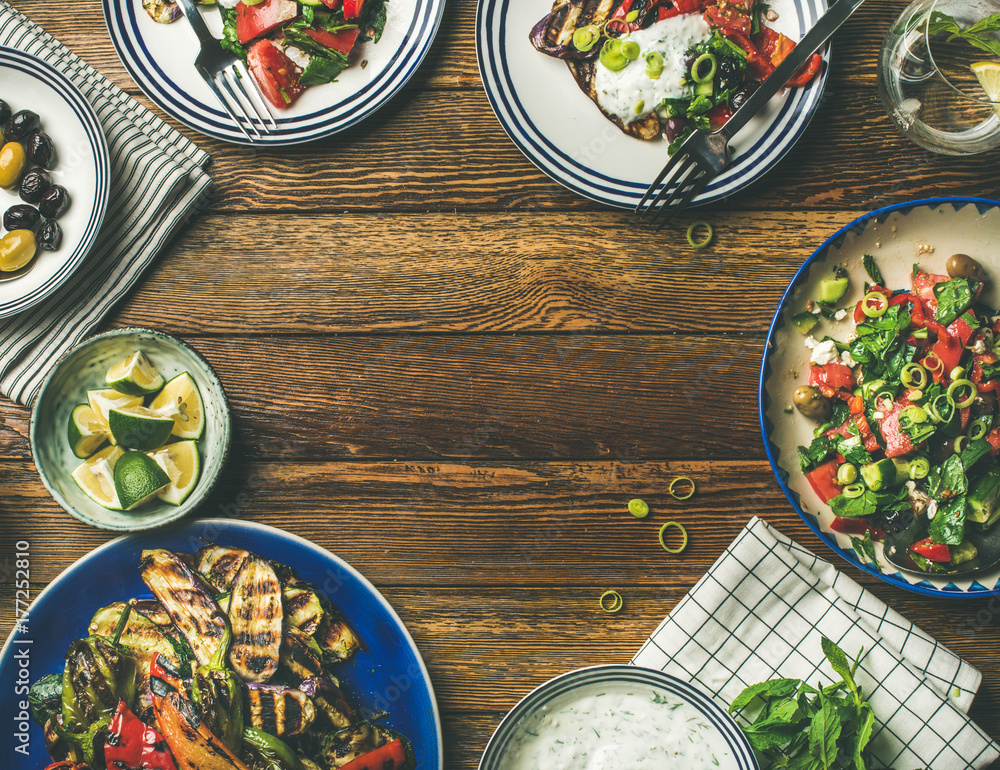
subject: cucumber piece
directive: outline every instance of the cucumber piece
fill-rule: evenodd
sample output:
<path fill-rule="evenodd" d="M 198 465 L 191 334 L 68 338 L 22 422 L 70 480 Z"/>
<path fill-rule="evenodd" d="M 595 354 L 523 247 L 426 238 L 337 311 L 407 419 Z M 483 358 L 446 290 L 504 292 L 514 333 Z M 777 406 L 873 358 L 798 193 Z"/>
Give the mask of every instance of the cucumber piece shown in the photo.
<path fill-rule="evenodd" d="M 713 83 L 710 79 L 709 81 L 702 83 L 696 83 L 694 91 L 695 95 L 711 96 L 714 92 Z"/>
<path fill-rule="evenodd" d="M 909 477 L 909 461 L 893 458 L 887 458 L 862 466 L 860 473 L 866 486 L 873 491 L 880 491 L 902 483 Z"/>
<path fill-rule="evenodd" d="M 847 276 L 824 279 L 819 283 L 819 293 L 818 302 L 825 304 L 835 304 L 841 300 L 847 292 L 849 284 L 849 279 Z"/>
<path fill-rule="evenodd" d="M 804 311 L 792 317 L 792 322 L 796 329 L 804 336 L 809 334 L 813 328 L 817 325 L 818 321 L 817 317 L 812 312 Z"/>
<path fill-rule="evenodd" d="M 985 530 L 992 526 L 1000 517 L 1000 472 L 995 470 L 977 480 L 970 490 L 966 498 L 967 512 L 967 519 L 977 525 L 980 529 Z"/>
<path fill-rule="evenodd" d="M 951 558 L 950 565 L 954 566 L 964 562 L 970 561 L 978 556 L 978 551 L 975 545 L 965 539 L 961 544 L 950 547 L 950 552 Z"/>

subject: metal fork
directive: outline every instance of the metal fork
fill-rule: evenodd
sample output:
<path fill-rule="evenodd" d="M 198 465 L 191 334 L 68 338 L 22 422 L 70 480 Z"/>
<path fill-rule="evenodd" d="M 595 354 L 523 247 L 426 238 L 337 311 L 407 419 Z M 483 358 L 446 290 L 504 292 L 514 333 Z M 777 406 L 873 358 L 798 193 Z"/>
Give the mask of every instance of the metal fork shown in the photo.
<path fill-rule="evenodd" d="M 200 42 L 200 50 L 195 60 L 195 67 L 216 96 L 229 116 L 247 139 L 252 142 L 270 132 L 269 128 L 277 129 L 277 125 L 257 89 L 251 84 L 248 88 L 243 85 L 244 81 L 249 81 L 249 75 L 242 61 L 236 54 L 223 48 L 219 40 L 212 35 L 193 0 L 176 0 Z M 243 126 L 244 121 L 248 125 L 254 136 Z"/>
<path fill-rule="evenodd" d="M 686 138 L 647 190 L 634 211 L 642 217 L 652 212 L 651 222 L 659 221 L 658 230 L 664 226 L 705 188 L 707 184 L 727 167 L 731 161 L 729 140 L 777 94 L 813 53 L 817 51 L 865 0 L 837 0 L 773 72 L 721 128 L 711 133 L 696 130 Z"/>

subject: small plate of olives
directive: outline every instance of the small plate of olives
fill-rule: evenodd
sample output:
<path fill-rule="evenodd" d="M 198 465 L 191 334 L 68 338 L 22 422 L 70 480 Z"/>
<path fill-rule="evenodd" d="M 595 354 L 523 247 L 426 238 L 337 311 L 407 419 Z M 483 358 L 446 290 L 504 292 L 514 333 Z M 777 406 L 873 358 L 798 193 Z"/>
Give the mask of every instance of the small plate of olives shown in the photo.
<path fill-rule="evenodd" d="M 0 318 L 19 313 L 46 298 L 63 285 L 80 266 L 96 241 L 109 199 L 110 167 L 106 138 L 93 108 L 72 82 L 45 62 L 18 50 L 0 46 L 0 236 Z"/>
<path fill-rule="evenodd" d="M 766 451 L 779 484 L 796 511 L 817 535 L 848 562 L 880 579 L 911 591 L 935 596 L 978 597 L 1000 594 L 1000 568 L 992 557 L 981 561 L 977 569 L 935 573 L 908 571 L 875 543 L 875 559 L 858 557 L 851 540 L 864 532 L 834 531 L 834 511 L 819 497 L 802 472 L 798 447 L 809 447 L 830 403 L 809 380 L 811 365 L 835 361 L 850 367 L 852 363 L 829 340 L 848 342 L 855 333 L 854 312 L 872 280 L 865 264 L 868 254 L 890 290 L 909 289 L 915 264 L 926 273 L 987 280 L 977 301 L 988 307 L 1000 310 L 1000 261 L 994 253 L 1000 236 L 1000 201 L 972 198 L 939 198 L 899 204 L 872 212 L 848 224 L 823 243 L 792 277 L 771 323 L 763 357 L 759 389 L 759 417 Z"/>

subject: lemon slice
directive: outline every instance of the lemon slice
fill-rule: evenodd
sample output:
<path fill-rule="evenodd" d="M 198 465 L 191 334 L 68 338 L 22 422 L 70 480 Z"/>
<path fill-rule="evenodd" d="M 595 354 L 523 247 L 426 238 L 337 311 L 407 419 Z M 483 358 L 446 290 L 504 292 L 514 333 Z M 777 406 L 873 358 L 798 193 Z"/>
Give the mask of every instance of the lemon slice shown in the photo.
<path fill-rule="evenodd" d="M 139 351 L 111 367 L 106 374 L 106 384 L 115 391 L 130 395 L 146 395 L 159 391 L 163 386 L 165 381 L 143 352 Z"/>
<path fill-rule="evenodd" d="M 113 472 L 114 486 L 121 509 L 128 511 L 132 510 L 155 497 L 157 493 L 170 485 L 170 479 L 166 472 L 149 456 L 139 451 L 128 451 L 121 454 L 114 466 Z"/>
<path fill-rule="evenodd" d="M 204 416 L 200 394 L 194 381 L 188 373 L 184 372 L 170 380 L 156 396 L 150 405 L 150 409 L 174 421 L 172 435 L 182 439 L 199 439 L 204 431 Z"/>
<path fill-rule="evenodd" d="M 109 434 L 106 427 L 97 416 L 92 407 L 87 404 L 81 404 L 74 408 L 70 416 L 68 426 L 68 439 L 73 452 L 78 458 L 88 458 L 108 440 Z"/>
<path fill-rule="evenodd" d="M 130 448 L 143 451 L 151 450 L 161 447 L 169 437 L 174 426 L 173 420 L 141 405 L 122 408 L 110 408 L 108 416 L 110 431 L 118 443 Z"/>
<path fill-rule="evenodd" d="M 994 103 L 994 111 L 1000 116 L 1000 72 L 1000 61 L 978 61 L 971 64 L 970 67 L 988 98 Z"/>
<path fill-rule="evenodd" d="M 170 480 L 170 485 L 156 493 L 158 498 L 173 505 L 179 505 L 186 499 L 197 484 L 200 474 L 200 457 L 196 440 L 185 440 L 170 444 L 149 454 L 166 473 Z"/>
<path fill-rule="evenodd" d="M 114 482 L 113 473 L 117 460 L 122 456 L 123 452 L 119 447 L 109 446 L 95 454 L 76 468 L 71 475 L 83 492 L 92 500 L 103 507 L 114 510 L 121 510 L 122 506 L 119 499 Z"/>
<path fill-rule="evenodd" d="M 112 389 L 87 390 L 88 402 L 104 429 L 109 435 L 109 439 L 112 444 L 116 444 L 117 440 L 110 433 L 110 428 L 108 419 L 110 408 L 124 408 L 141 405 L 143 400 L 141 396 L 135 396 L 122 394 Z"/>

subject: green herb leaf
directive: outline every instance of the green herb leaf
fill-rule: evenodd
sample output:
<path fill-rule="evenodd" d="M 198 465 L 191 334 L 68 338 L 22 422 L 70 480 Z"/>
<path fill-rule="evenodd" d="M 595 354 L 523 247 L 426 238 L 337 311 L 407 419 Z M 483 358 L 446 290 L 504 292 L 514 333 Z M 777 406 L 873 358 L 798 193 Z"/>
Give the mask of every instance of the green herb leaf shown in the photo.
<path fill-rule="evenodd" d="M 796 691 L 801 681 L 797 679 L 776 679 L 753 685 L 743 690 L 734 700 L 729 708 L 730 713 L 743 708 L 756 698 L 768 699 L 777 698 L 784 698 Z"/>
<path fill-rule="evenodd" d="M 820 707 L 811 720 L 809 731 L 809 745 L 812 756 L 818 760 L 818 766 L 824 770 L 831 768 L 836 760 L 838 752 L 837 740 L 840 736 L 842 729 L 841 719 L 837 710 L 824 695 L 820 695 Z"/>
<path fill-rule="evenodd" d="M 950 545 L 959 545 L 964 541 L 966 515 L 965 510 L 966 495 L 962 494 L 951 498 L 945 503 L 940 504 L 928 530 L 928 534 L 934 542 Z"/>
<path fill-rule="evenodd" d="M 868 254 L 863 254 L 863 265 L 868 275 L 873 283 L 885 287 L 885 281 L 872 255 Z"/>
<path fill-rule="evenodd" d="M 854 518 L 871 516 L 878 510 L 877 494 L 866 488 L 860 497 L 848 498 L 842 494 L 830 500 L 829 503 L 835 515 L 845 518 Z"/>

